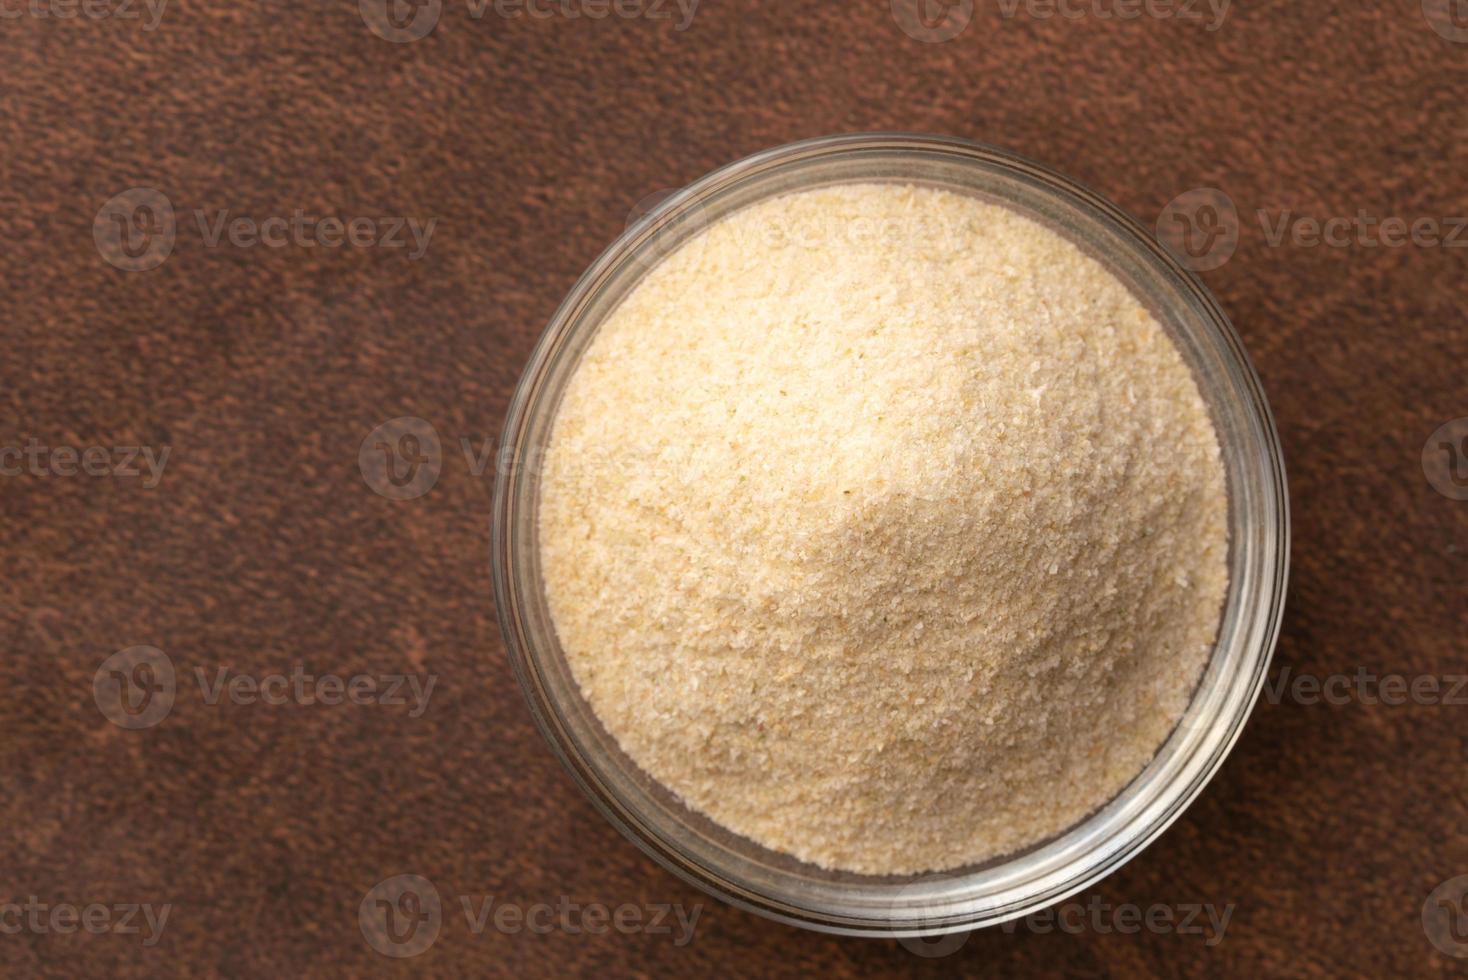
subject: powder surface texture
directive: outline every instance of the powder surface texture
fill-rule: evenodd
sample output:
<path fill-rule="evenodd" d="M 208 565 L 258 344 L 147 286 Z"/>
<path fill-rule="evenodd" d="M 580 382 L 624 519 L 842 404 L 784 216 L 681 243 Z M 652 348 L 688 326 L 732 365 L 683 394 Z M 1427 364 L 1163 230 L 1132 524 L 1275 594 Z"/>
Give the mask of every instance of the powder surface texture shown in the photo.
<path fill-rule="evenodd" d="M 1113 274 L 1054 231 L 999 205 L 937 189 L 874 183 L 802 191 L 761 202 L 712 225 L 655 266 L 602 326 L 571 381 L 554 423 L 540 494 L 541 555 L 549 608 L 573 675 L 594 711 L 630 758 L 694 809 L 765 846 L 825 867 L 882 875 L 948 869 L 1010 853 L 1063 831 L 1118 793 L 1153 757 L 1181 715 L 1212 651 L 1227 583 L 1227 498 L 1217 438 L 1192 375 L 1158 322 Z"/>

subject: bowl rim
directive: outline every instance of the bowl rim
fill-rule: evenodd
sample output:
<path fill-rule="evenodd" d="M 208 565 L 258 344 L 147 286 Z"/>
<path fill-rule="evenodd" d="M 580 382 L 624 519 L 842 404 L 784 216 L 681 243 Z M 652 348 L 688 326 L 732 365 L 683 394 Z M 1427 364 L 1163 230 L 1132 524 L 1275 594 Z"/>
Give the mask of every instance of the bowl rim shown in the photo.
<path fill-rule="evenodd" d="M 838 935 L 899 938 L 942 935 L 1002 923 L 1065 900 L 1116 871 L 1157 839 L 1201 793 L 1227 759 L 1257 704 L 1278 639 L 1286 600 L 1291 542 L 1289 498 L 1283 454 L 1272 412 L 1257 373 L 1236 330 L 1204 283 L 1132 215 L 1080 182 L 1021 155 L 980 142 L 952 136 L 894 131 L 831 134 L 783 144 L 748 155 L 709 172 L 666 198 L 619 234 L 578 278 L 539 335 L 510 400 L 501 432 L 501 465 L 508 450 L 512 464 L 497 466 L 490 530 L 490 560 L 497 616 L 509 661 L 539 731 L 582 792 L 616 829 L 676 877 L 731 905 L 786 924 Z M 539 380 L 560 341 L 578 323 L 578 314 L 613 269 L 636 254 L 634 246 L 669 224 L 706 193 L 783 162 L 866 150 L 881 150 L 968 157 L 977 163 L 1010 168 L 1042 182 L 1050 193 L 1066 198 L 1142 248 L 1164 276 L 1170 275 L 1219 336 L 1238 373 L 1260 440 L 1260 456 L 1268 465 L 1265 482 L 1277 527 L 1270 580 L 1258 586 L 1269 599 L 1254 620 L 1264 628 L 1250 645 L 1262 651 L 1242 697 L 1242 708 L 1228 718 L 1229 726 L 1194 777 L 1165 798 L 1166 808 L 1147 822 L 1143 831 L 1125 839 L 1101 861 L 1025 904 L 968 921 L 910 924 L 872 920 L 850 921 L 801 908 L 750 890 L 705 865 L 694 869 L 671 843 L 646 825 L 603 788 L 592 761 L 577 753 L 537 675 L 530 640 L 518 616 L 517 585 L 507 538 L 514 511 L 522 440 Z M 1083 826 L 1096 818 L 1095 812 L 1075 826 Z"/>

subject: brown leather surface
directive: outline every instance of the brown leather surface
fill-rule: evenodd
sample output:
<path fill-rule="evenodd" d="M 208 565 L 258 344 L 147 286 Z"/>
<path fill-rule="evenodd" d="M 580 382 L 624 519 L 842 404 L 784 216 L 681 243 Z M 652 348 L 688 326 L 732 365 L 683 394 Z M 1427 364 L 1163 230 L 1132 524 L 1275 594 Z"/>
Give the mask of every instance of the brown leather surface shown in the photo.
<path fill-rule="evenodd" d="M 594 812 L 537 734 L 504 657 L 485 560 L 493 467 L 476 476 L 459 447 L 497 436 L 512 385 L 555 304 L 643 198 L 766 146 L 835 131 L 894 129 L 951 133 L 1008 147 L 1080 178 L 1150 224 L 1169 200 L 1196 186 L 1224 189 L 1243 216 L 1238 253 L 1205 277 L 1245 339 L 1273 403 L 1289 465 L 1295 525 L 1292 594 L 1274 673 L 1465 673 L 1467 505 L 1433 491 L 1422 471 L 1422 447 L 1438 425 L 1464 414 L 1463 253 L 1449 248 L 1271 247 L 1254 213 L 1443 217 L 1466 213 L 1463 85 L 1468 49 L 1433 32 L 1418 4 L 1236 3 L 1218 31 L 1180 20 L 1006 17 L 988 0 L 956 40 L 921 44 L 900 32 L 886 1 L 705 2 L 685 32 L 672 20 L 471 17 L 462 0 L 448 0 L 432 34 L 404 44 L 376 37 L 352 2 L 235 4 L 173 0 L 158 21 L 34 16 L 0 20 L 0 192 L 6 342 L 0 365 L 0 446 L 171 447 L 163 479 L 22 474 L 0 478 L 0 632 L 0 902 L 173 904 L 158 940 L 26 928 L 0 937 L 5 976 L 740 976 L 964 974 L 980 976 L 1449 975 L 1463 968 L 1427 941 L 1422 903 L 1438 883 L 1468 871 L 1463 741 L 1468 706 L 1261 704 L 1222 773 L 1172 830 L 1092 892 L 1108 903 L 1236 903 L 1224 941 L 1174 934 L 980 932 L 947 958 L 924 960 L 893 942 L 834 938 L 771 923 L 708 899 L 655 866 Z M 694 941 L 677 948 L 669 935 L 471 934 L 457 908 L 464 894 L 513 903 L 703 903 Z M 421 718 L 402 707 L 206 703 L 193 673 L 288 674 L 297 663 L 313 674 L 435 674 L 438 683 Z M 294 214 L 438 218 L 428 249 L 209 246 L 194 213 L 261 219 Z M 357 923 L 367 889 L 401 872 L 432 879 L 447 906 L 442 935 L 420 956 L 395 961 L 372 951 Z M 368 488 L 357 455 L 372 428 L 399 415 L 430 420 L 445 447 L 438 484 L 416 500 L 391 501 Z M 159 189 L 177 211 L 177 244 L 158 269 L 127 273 L 103 260 L 92 227 L 105 201 L 137 185 Z M 106 657 L 137 644 L 160 648 L 178 669 L 177 702 L 156 726 L 125 731 L 100 712 L 92 681 Z"/>

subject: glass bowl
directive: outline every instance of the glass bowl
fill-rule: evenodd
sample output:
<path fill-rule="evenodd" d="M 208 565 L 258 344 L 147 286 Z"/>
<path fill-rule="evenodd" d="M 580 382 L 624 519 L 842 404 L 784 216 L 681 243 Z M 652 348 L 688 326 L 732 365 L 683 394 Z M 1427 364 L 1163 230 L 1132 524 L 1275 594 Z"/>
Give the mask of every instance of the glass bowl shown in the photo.
<path fill-rule="evenodd" d="M 958 139 L 902 134 L 857 134 L 814 139 L 761 152 L 711 173 L 663 202 L 631 227 L 590 266 L 550 320 L 511 400 L 505 425 L 493 507 L 491 558 L 498 615 L 513 668 L 542 733 L 587 795 L 617 828 L 673 873 L 727 902 L 783 922 L 834 933 L 873 936 L 930 936 L 995 924 L 1043 908 L 1086 888 L 1130 859 L 1172 823 L 1215 773 L 1242 730 L 1265 676 L 1283 610 L 1289 545 L 1285 473 L 1270 410 L 1240 341 L 1208 290 L 1143 227 L 1104 198 L 1055 173 L 1005 152 Z M 946 188 L 1004 204 L 1056 230 L 1102 262 L 1129 287 L 1167 329 L 1195 376 L 1220 440 L 1229 496 L 1230 584 L 1214 653 L 1183 718 L 1150 764 L 1117 797 L 1060 835 L 1022 852 L 944 873 L 881 877 L 823 870 L 740 837 L 687 808 L 627 758 L 584 700 L 563 656 L 546 603 L 539 560 L 537 507 L 540 467 L 562 393 L 601 323 L 652 266 L 702 228 L 739 208 L 781 193 L 831 184 L 888 181 Z"/>

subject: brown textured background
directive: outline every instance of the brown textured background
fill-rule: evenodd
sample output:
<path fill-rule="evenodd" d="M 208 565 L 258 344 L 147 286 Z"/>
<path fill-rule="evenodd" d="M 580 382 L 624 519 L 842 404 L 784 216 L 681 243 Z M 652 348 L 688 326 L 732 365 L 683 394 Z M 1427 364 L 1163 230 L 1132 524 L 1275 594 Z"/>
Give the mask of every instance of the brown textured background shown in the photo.
<path fill-rule="evenodd" d="M 485 559 L 492 470 L 475 476 L 457 447 L 496 436 L 514 380 L 557 301 L 643 198 L 761 148 L 820 133 L 887 128 L 951 133 L 1009 147 L 1089 183 L 1150 224 L 1168 200 L 1197 185 L 1223 188 L 1245 216 L 1238 254 L 1206 277 L 1247 342 L 1279 419 L 1296 519 L 1291 600 L 1274 672 L 1465 672 L 1467 507 L 1430 489 L 1418 459 L 1430 432 L 1468 410 L 1462 250 L 1268 247 L 1254 211 L 1417 217 L 1466 214 L 1468 48 L 1433 33 L 1417 3 L 1236 2 L 1218 32 L 1173 20 L 1006 19 L 986 0 L 957 40 L 923 45 L 899 32 L 885 0 L 707 0 L 682 34 L 669 21 L 470 18 L 464 0 L 449 0 L 432 35 L 404 45 L 378 39 L 350 1 L 233 3 L 172 0 L 154 32 L 135 20 L 0 19 L 0 216 L 5 347 L 0 359 L 0 444 L 171 446 L 163 481 L 22 475 L 1 479 L 0 901 L 175 903 L 157 947 L 116 935 L 0 934 L 0 972 L 14 976 L 727 975 L 1451 975 L 1464 967 L 1427 943 L 1420 908 L 1437 883 L 1468 871 L 1465 707 L 1261 705 L 1219 778 L 1163 838 L 1094 892 L 1109 903 L 1238 903 L 1224 942 L 1208 949 L 1200 937 L 975 933 L 956 955 L 927 962 L 890 941 L 843 940 L 776 925 L 706 899 L 661 870 L 594 814 L 536 734 L 502 653 Z M 439 683 L 423 718 L 399 708 L 205 705 L 191 682 L 195 666 L 263 675 L 299 664 L 316 673 L 433 672 Z M 455 908 L 464 893 L 514 902 L 704 902 L 695 941 L 680 950 L 666 936 L 470 935 Z M 256 218 L 293 213 L 439 218 L 427 255 L 413 263 L 400 250 L 204 247 L 192 214 L 220 209 Z M 452 908 L 439 942 L 416 960 L 388 961 L 364 944 L 356 908 L 372 884 L 403 871 L 430 877 Z M 90 685 L 104 657 L 136 643 L 161 647 L 179 668 L 181 692 L 170 717 L 146 731 L 123 731 L 100 715 Z M 397 503 L 371 492 L 357 466 L 358 447 L 374 425 L 402 414 L 427 418 L 446 443 L 442 477 L 426 497 Z M 129 274 L 103 262 L 91 223 L 105 200 L 136 185 L 160 188 L 179 211 L 178 247 L 158 270 Z"/>

